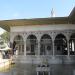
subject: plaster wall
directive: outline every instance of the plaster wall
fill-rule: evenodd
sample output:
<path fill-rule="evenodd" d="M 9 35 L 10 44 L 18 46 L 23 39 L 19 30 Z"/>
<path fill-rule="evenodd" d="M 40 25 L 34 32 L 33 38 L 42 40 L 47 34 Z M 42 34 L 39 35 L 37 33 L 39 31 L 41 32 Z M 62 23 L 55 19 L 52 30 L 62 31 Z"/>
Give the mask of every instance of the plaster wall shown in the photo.
<path fill-rule="evenodd" d="M 74 30 L 75 29 L 75 25 L 73 24 L 60 24 L 56 25 L 52 24 L 54 25 L 37 25 L 25 26 L 14 26 L 10 27 L 10 31 L 13 32 L 22 32 L 35 31 L 41 31 L 54 30 L 71 30 L 69 29 Z"/>

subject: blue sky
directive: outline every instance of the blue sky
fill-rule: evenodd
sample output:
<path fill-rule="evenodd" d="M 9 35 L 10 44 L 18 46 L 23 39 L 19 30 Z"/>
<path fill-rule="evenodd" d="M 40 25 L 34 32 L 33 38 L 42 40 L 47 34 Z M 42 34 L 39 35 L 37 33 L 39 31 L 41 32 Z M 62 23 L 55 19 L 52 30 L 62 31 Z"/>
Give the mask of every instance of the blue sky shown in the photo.
<path fill-rule="evenodd" d="M 54 9 L 56 17 L 57 16 L 68 16 L 71 11 L 73 8 L 75 4 L 75 0 L 0 0 L 0 20 L 4 19 L 8 19 L 23 18 L 35 18 L 44 17 L 48 17 L 52 16 L 50 15 L 52 8 Z"/>
<path fill-rule="evenodd" d="M 22 19 L 26 18 L 24 19 L 29 18 L 39 18 L 50 17 L 51 15 L 51 11 L 53 7 L 55 14 L 56 17 L 67 16 L 69 15 L 75 5 L 75 0 L 0 0 L 0 20 L 13 19 L 19 19 L 24 18 Z"/>

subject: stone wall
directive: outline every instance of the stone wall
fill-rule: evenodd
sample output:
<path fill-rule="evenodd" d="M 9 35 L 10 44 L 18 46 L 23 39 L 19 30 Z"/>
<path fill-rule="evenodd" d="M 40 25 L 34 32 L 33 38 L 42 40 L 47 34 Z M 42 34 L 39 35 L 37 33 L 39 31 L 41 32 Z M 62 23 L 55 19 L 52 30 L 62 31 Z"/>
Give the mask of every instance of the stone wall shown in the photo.
<path fill-rule="evenodd" d="M 75 70 L 75 64 L 51 64 L 50 67 L 50 75 L 73 75 L 73 71 Z M 18 74 L 16 75 L 37 75 L 36 66 L 37 65 L 29 64 L 23 64 L 19 63 L 21 64 L 17 64 L 15 72 Z"/>

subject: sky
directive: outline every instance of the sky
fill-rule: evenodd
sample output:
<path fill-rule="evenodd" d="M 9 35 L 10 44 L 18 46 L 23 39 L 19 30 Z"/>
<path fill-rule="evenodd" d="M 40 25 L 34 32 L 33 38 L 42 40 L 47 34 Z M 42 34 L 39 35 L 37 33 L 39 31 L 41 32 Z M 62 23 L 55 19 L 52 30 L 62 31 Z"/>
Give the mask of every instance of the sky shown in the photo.
<path fill-rule="evenodd" d="M 42 18 L 51 17 L 51 11 L 53 7 L 55 15 L 57 17 L 61 17 L 68 16 L 74 7 L 75 5 L 75 0 L 0 0 L 0 20 L 4 20 L 15 19 L 22 19 L 37 18 Z M 4 32 L 0 27 L 0 35 L 3 31 Z"/>

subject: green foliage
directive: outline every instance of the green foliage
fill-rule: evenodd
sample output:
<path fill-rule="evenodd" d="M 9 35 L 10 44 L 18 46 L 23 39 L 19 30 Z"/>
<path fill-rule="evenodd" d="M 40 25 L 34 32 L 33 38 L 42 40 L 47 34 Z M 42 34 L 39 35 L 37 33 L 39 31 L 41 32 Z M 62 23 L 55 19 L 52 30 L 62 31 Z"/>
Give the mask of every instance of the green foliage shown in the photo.
<path fill-rule="evenodd" d="M 1 36 L 4 41 L 7 42 L 9 41 L 9 32 L 4 32 Z"/>

